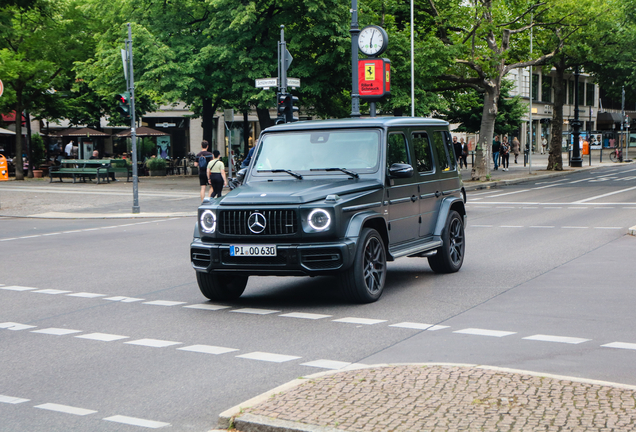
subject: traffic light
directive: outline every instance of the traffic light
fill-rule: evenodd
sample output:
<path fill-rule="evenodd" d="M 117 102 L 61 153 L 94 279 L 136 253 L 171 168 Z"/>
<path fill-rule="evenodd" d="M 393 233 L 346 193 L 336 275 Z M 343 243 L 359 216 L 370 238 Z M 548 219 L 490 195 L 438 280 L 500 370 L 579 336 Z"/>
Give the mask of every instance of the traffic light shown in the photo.
<path fill-rule="evenodd" d="M 127 92 L 116 95 L 116 99 L 118 103 L 117 111 L 122 117 L 126 118 L 130 118 L 130 94 L 131 93 Z"/>
<path fill-rule="evenodd" d="M 289 122 L 298 121 L 298 117 L 294 117 L 294 113 L 298 113 L 299 108 L 293 105 L 298 103 L 298 97 L 294 96 L 290 94 L 277 94 L 277 111 L 278 115 L 277 119 L 276 124 Z"/>

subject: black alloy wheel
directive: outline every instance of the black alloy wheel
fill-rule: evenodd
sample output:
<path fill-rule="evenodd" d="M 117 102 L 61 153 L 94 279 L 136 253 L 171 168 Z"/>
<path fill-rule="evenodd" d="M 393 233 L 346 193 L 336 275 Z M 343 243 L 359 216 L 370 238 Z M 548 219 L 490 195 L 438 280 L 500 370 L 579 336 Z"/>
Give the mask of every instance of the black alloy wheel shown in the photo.
<path fill-rule="evenodd" d="M 354 262 L 351 268 L 344 272 L 344 276 L 342 279 L 343 290 L 348 299 L 357 303 L 370 303 L 378 300 L 382 294 L 385 285 L 387 268 L 386 257 L 386 252 L 383 240 L 376 230 L 369 228 L 364 228 L 359 237 L 359 242 L 355 257 Z"/>
<path fill-rule="evenodd" d="M 465 251 L 465 235 L 462 217 L 455 211 L 450 211 L 447 220 L 446 225 L 442 233 L 442 246 L 438 249 L 436 254 L 428 258 L 429 264 L 432 270 L 437 273 L 450 273 L 457 272 L 461 267 L 463 263 Z"/>

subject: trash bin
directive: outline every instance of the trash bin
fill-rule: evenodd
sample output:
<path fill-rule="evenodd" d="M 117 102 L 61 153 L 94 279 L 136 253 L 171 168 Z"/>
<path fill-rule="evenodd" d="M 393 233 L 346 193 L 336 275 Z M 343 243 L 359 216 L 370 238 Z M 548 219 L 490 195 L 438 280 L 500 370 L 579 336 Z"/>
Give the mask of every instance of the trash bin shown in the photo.
<path fill-rule="evenodd" d="M 0 155 L 0 181 L 7 181 L 9 180 L 8 169 L 8 163 L 6 159 L 3 155 Z"/>
<path fill-rule="evenodd" d="M 583 144 L 582 151 L 582 155 L 589 155 L 590 153 L 589 143 L 586 141 L 584 141 Z"/>

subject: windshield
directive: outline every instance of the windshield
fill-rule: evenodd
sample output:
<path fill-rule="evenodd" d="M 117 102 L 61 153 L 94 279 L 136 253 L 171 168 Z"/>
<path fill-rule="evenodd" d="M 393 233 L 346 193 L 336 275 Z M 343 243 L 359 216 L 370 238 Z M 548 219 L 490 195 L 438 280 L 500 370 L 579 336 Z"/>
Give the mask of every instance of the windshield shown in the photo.
<path fill-rule="evenodd" d="M 272 133 L 265 133 L 254 161 L 255 175 L 271 175 L 272 170 L 289 170 L 295 172 L 303 172 L 303 175 L 347 175 L 341 170 L 327 171 L 323 169 L 336 168 L 344 168 L 357 173 L 370 173 L 378 170 L 380 155 L 380 131 L 368 129 L 355 129 L 353 130 L 326 130 Z"/>

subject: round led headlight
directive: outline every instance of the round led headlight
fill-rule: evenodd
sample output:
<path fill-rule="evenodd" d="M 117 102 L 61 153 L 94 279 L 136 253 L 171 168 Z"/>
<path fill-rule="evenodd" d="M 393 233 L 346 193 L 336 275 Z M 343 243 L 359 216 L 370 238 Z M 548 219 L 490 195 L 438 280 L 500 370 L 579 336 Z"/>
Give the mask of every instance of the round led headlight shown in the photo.
<path fill-rule="evenodd" d="M 331 218 L 329 214 L 326 210 L 320 209 L 315 209 L 309 214 L 308 219 L 308 223 L 311 228 L 317 231 L 323 231 L 329 228 L 331 222 Z"/>
<path fill-rule="evenodd" d="M 206 233 L 210 234 L 215 232 L 216 226 L 216 217 L 214 212 L 210 210 L 205 210 L 200 217 L 200 223 L 202 230 Z"/>

